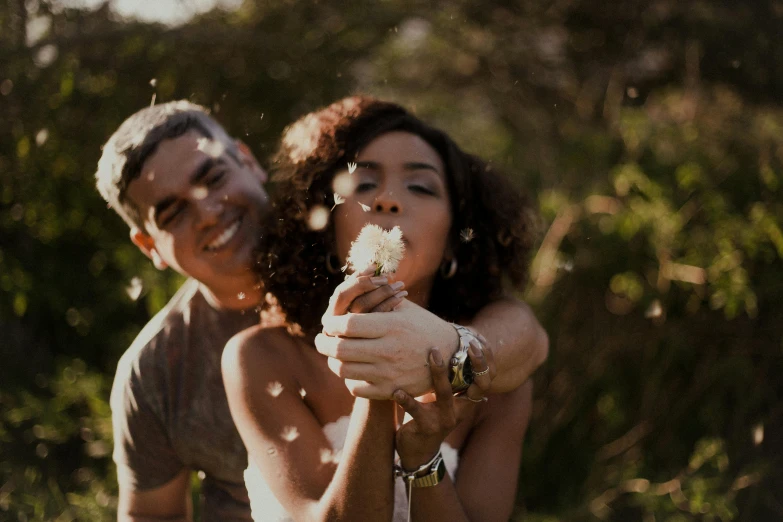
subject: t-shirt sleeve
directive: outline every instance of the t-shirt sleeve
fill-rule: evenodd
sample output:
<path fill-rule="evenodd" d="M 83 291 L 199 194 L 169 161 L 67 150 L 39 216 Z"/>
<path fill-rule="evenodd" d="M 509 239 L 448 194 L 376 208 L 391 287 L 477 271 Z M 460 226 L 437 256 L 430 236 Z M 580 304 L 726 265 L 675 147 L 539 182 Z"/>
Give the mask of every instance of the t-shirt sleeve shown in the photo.
<path fill-rule="evenodd" d="M 160 401 L 162 397 L 147 397 L 152 392 L 150 386 L 142 386 L 140 364 L 127 352 L 118 365 L 110 400 L 112 415 L 114 445 L 113 458 L 117 466 L 118 480 L 138 490 L 147 490 L 161 486 L 172 479 L 184 466 L 173 447 L 164 427 L 163 420 L 151 405 L 156 401 Z M 154 380 L 155 376 L 144 376 L 149 380 Z"/>

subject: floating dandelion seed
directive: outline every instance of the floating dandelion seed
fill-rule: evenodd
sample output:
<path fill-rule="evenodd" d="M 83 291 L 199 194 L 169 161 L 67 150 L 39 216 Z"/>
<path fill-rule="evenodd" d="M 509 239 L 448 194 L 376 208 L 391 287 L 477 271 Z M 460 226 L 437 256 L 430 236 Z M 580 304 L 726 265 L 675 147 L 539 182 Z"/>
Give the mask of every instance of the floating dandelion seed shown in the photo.
<path fill-rule="evenodd" d="M 292 442 L 298 438 L 300 434 L 299 435 L 298 429 L 294 426 L 286 426 L 281 433 L 281 438 L 288 442 Z"/>
<path fill-rule="evenodd" d="M 157 80 L 156 78 L 152 78 L 149 83 L 151 87 L 155 88 L 157 84 Z"/>
<path fill-rule="evenodd" d="M 346 171 L 341 171 L 340 173 L 336 174 L 332 181 L 332 188 L 334 193 L 336 193 L 345 198 L 349 197 L 354 193 L 357 180 Z"/>
<path fill-rule="evenodd" d="M 48 139 L 49 135 L 49 130 L 44 128 L 40 130 L 36 133 L 35 140 L 37 146 L 40 147 L 44 145 Z"/>
<path fill-rule="evenodd" d="M 395 272 L 404 254 L 404 244 L 402 238 L 402 232 L 398 225 L 388 232 L 375 224 L 366 224 L 352 245 L 347 261 L 348 266 L 355 272 L 361 272 L 374 263 L 377 264 L 376 275 Z"/>
<path fill-rule="evenodd" d="M 321 464 L 327 464 L 332 463 L 336 464 L 340 462 L 339 461 L 340 453 L 331 449 L 323 448 L 320 451 L 320 458 Z"/>
<path fill-rule="evenodd" d="M 202 186 L 198 186 L 191 189 L 191 193 L 194 199 L 201 200 L 205 199 L 208 195 L 208 189 Z"/>
<path fill-rule="evenodd" d="M 302 387 L 299 391 L 299 393 L 302 399 L 304 399 L 306 395 L 306 390 L 303 388 Z"/>
<path fill-rule="evenodd" d="M 140 296 L 143 289 L 143 285 L 142 280 L 138 277 L 133 277 L 128 285 L 125 290 L 127 294 L 131 300 L 136 301 Z"/>
<path fill-rule="evenodd" d="M 472 228 L 465 228 L 467 229 L 463 229 L 460 233 L 460 239 L 465 243 L 467 243 L 471 241 L 475 238 L 475 234 Z"/>
<path fill-rule="evenodd" d="M 328 208 L 321 205 L 317 205 L 310 210 L 307 221 L 308 227 L 314 231 L 320 231 L 326 227 L 330 218 L 330 212 Z"/>
<path fill-rule="evenodd" d="M 355 171 L 357 167 L 357 163 L 353 162 L 349 162 L 348 165 L 348 170 L 349 174 L 351 174 Z"/>
<path fill-rule="evenodd" d="M 334 210 L 335 207 L 339 205 L 344 203 L 345 202 L 345 198 L 339 194 L 338 193 L 334 193 L 334 202 L 335 202 L 331 210 Z"/>
<path fill-rule="evenodd" d="M 648 308 L 645 312 L 645 318 L 652 319 L 661 317 L 663 313 L 663 309 L 660 300 L 655 299 Z"/>
<path fill-rule="evenodd" d="M 326 448 L 322 448 L 320 451 L 320 460 L 322 464 L 326 464 L 332 462 L 333 457 L 333 453 L 334 454 L 332 450 Z"/>
<path fill-rule="evenodd" d="M 197 150 L 198 150 L 215 159 L 219 158 L 225 151 L 225 147 L 222 142 L 204 137 L 205 138 L 199 138 L 197 142 Z"/>
<path fill-rule="evenodd" d="M 283 385 L 280 382 L 274 381 L 269 383 L 266 390 L 272 397 L 276 398 L 282 393 L 284 389 Z"/>
<path fill-rule="evenodd" d="M 362 208 L 364 212 L 369 212 L 371 209 L 371 207 L 360 202 L 358 202 L 361 207 Z"/>
<path fill-rule="evenodd" d="M 239 292 L 237 295 L 238 299 L 240 300 L 244 300 L 246 298 L 246 294 L 243 292 Z"/>

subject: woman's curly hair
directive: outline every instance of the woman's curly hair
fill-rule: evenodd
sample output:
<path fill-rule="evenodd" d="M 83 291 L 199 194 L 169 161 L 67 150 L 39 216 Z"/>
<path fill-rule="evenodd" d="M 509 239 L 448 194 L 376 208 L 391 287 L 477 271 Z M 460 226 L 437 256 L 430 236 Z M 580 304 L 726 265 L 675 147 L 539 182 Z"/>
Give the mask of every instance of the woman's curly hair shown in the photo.
<path fill-rule="evenodd" d="M 448 280 L 441 275 L 435 278 L 428 309 L 446 320 L 458 322 L 471 318 L 489 302 L 502 296 L 505 281 L 518 290 L 526 283 L 530 251 L 533 243 L 534 213 L 526 197 L 488 163 L 461 150 L 444 132 L 429 126 L 398 105 L 363 96 L 354 96 L 339 101 L 301 118 L 285 130 L 280 147 L 274 158 L 274 182 L 273 209 L 255 256 L 255 268 L 268 292 L 275 296 L 290 325 L 298 324 L 304 332 L 311 335 L 320 330 L 320 321 L 335 287 L 345 279 L 341 272 L 333 273 L 327 269 L 327 258 L 334 255 L 335 238 L 332 223 L 320 230 L 312 230 L 309 219 L 313 210 L 328 211 L 334 204 L 333 177 L 355 159 L 363 148 L 380 135 L 394 131 L 405 131 L 419 136 L 437 151 L 444 162 L 453 217 L 448 241 L 458 265 L 457 273 Z"/>

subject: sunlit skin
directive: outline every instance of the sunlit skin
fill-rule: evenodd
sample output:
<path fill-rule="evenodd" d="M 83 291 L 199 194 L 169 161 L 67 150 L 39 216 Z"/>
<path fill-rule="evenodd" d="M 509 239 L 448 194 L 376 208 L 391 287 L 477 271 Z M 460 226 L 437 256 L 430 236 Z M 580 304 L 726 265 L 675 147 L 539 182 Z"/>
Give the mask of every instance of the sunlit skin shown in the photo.
<path fill-rule="evenodd" d="M 355 189 L 333 212 L 338 257 L 343 265 L 353 242 L 366 223 L 376 224 L 387 230 L 400 225 L 405 243 L 405 254 L 397 271 L 388 278 L 403 281 L 410 300 L 426 308 L 430 289 L 446 251 L 452 219 L 444 165 L 438 153 L 419 136 L 405 132 L 390 132 L 377 138 L 361 151 L 356 160 L 357 169 L 353 172 Z M 362 204 L 370 208 L 367 212 L 362 208 Z"/>
<path fill-rule="evenodd" d="M 131 240 L 161 269 L 168 266 L 182 274 L 186 274 L 200 281 L 206 297 L 217 307 L 232 308 L 247 308 L 259 300 L 257 280 L 250 269 L 250 260 L 260 229 L 261 218 L 268 206 L 268 197 L 262 185 L 268 179 L 265 172 L 245 147 L 224 151 L 215 158 L 210 155 L 225 148 L 204 146 L 204 137 L 195 130 L 181 136 L 161 142 L 153 155 L 145 162 L 140 176 L 129 184 L 127 195 L 139 210 L 145 229 L 132 228 Z"/>

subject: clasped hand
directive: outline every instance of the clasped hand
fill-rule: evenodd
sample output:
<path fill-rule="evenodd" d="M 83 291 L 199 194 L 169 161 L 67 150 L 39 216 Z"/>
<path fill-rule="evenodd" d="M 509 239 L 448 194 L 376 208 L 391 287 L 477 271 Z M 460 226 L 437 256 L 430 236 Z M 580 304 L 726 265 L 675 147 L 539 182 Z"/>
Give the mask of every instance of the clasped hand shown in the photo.
<path fill-rule="evenodd" d="M 395 399 L 413 419 L 397 431 L 397 443 L 403 466 L 418 465 L 432 457 L 445 437 L 475 404 L 482 401 L 496 373 L 492 352 L 487 346 L 471 345 L 469 355 L 475 373 L 480 373 L 462 398 L 455 399 L 452 394 L 446 362 L 456 350 L 460 339 L 452 325 L 405 298 L 407 294 L 400 283 L 390 285 L 386 276 L 374 277 L 372 267 L 364 272 L 350 276 L 335 289 L 326 312 L 322 317 L 323 331 L 315 338 L 315 345 L 320 353 L 327 356 L 330 369 L 345 381 L 347 387 L 354 396 L 372 399 Z M 435 400 L 428 403 L 413 399 L 434 390 Z"/>

